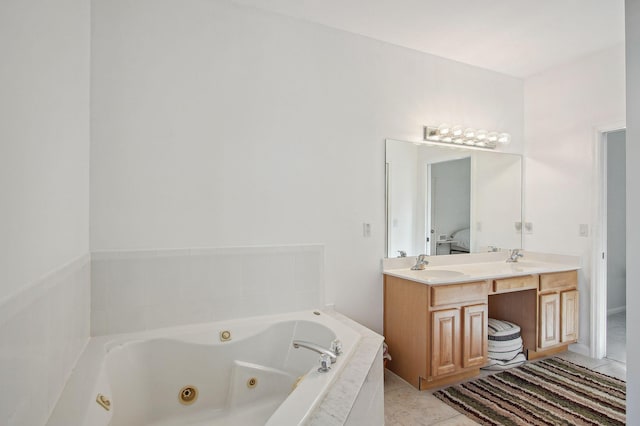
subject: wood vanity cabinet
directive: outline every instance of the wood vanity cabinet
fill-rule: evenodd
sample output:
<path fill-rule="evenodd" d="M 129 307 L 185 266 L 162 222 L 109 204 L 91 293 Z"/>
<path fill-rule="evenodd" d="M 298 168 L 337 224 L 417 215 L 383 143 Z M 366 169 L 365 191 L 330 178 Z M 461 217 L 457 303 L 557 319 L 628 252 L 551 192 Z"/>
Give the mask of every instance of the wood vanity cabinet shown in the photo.
<path fill-rule="evenodd" d="M 569 271 L 540 275 L 539 299 L 539 306 L 538 319 L 539 323 L 538 334 L 538 350 L 553 348 L 558 346 L 563 349 L 566 345 L 576 342 L 578 338 L 578 323 L 579 301 L 577 287 L 577 271 Z"/>
<path fill-rule="evenodd" d="M 487 361 L 487 340 L 486 336 L 487 322 L 487 304 L 478 304 L 480 305 L 465 306 L 442 310 L 432 312 L 431 330 L 432 334 L 431 347 L 431 376 L 436 377 L 460 372 L 469 367 L 482 367 Z"/>
<path fill-rule="evenodd" d="M 480 368 L 488 362 L 488 317 L 510 321 L 520 325 L 525 352 L 530 360 L 566 350 L 569 344 L 578 341 L 578 307 L 577 270 L 565 272 L 534 274 L 466 282 L 431 285 L 384 274 L 384 333 L 392 359 L 388 364 L 389 369 L 419 389 L 424 389 L 444 385 L 478 374 Z"/>
<path fill-rule="evenodd" d="M 419 389 L 435 386 L 477 374 L 480 367 L 487 363 L 487 339 L 486 334 L 488 317 L 487 300 L 489 285 L 488 281 L 481 281 L 435 286 L 431 286 L 391 276 L 384 275 L 384 334 L 389 347 L 394 348 L 391 356 L 399 362 L 390 361 L 389 368 Z"/>

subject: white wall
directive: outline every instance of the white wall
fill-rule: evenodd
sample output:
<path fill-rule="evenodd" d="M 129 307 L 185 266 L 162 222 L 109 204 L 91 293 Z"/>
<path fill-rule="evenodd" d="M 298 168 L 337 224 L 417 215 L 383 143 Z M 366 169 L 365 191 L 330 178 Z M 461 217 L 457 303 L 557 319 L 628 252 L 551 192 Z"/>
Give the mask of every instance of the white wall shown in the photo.
<path fill-rule="evenodd" d="M 45 423 L 78 357 L 89 337 L 89 55 L 90 15 L 88 2 L 79 0 L 7 0 L 0 3 L 0 141 L 0 425 L 39 425 Z"/>
<path fill-rule="evenodd" d="M 583 266 L 579 274 L 580 304 L 580 342 L 589 345 L 589 296 L 592 269 L 591 263 L 596 205 L 596 167 L 594 159 L 597 127 L 625 121 L 625 90 L 624 47 L 620 46 L 599 52 L 572 63 L 552 69 L 527 79 L 524 84 L 525 150 L 525 220 L 533 223 L 533 233 L 524 236 L 524 247 L 528 250 L 582 256 Z M 589 237 L 579 237 L 579 224 L 589 224 Z"/>
<path fill-rule="evenodd" d="M 41 0 L 10 0 L 0 3 L 0 50 L 2 54 L 0 77 L 0 190 L 0 301 L 8 297 L 58 267 L 88 252 L 89 190 L 88 175 L 89 137 L 89 8 L 86 2 L 78 0 L 45 1 Z"/>
<path fill-rule="evenodd" d="M 640 169 L 635 163 L 640 157 L 640 0 L 625 0 L 626 25 L 626 74 L 627 128 L 626 132 L 627 186 L 627 209 L 626 214 L 628 218 L 636 218 L 640 217 Z M 627 424 L 636 424 L 640 422 L 640 363 L 631 361 L 627 365 Z M 627 286 L 627 300 L 634 301 L 640 300 L 640 265 L 637 260 L 637 252 L 633 250 L 627 252 L 627 280 L 631 285 Z M 640 359 L 640 327 L 627 327 L 627 359 L 636 360 Z M 627 247 L 640 247 L 640 231 L 636 221 L 629 220 L 627 224 Z M 627 324 L 640 324 L 640 309 L 629 309 L 627 313 Z"/>
<path fill-rule="evenodd" d="M 523 98 L 520 80 L 343 32 L 222 1 L 177 0 L 105 1 L 92 2 L 92 91 L 91 250 L 319 243 L 325 245 L 325 296 L 340 311 L 380 332 L 382 328 L 382 284 L 379 259 L 384 256 L 384 138 L 420 140 L 423 124 L 448 121 L 511 132 L 514 140 L 509 149 L 516 152 L 522 149 Z M 372 238 L 362 236 L 362 222 L 372 223 Z"/>
<path fill-rule="evenodd" d="M 626 307 L 626 181 L 625 130 L 607 133 L 607 250 L 607 312 L 618 312 Z"/>

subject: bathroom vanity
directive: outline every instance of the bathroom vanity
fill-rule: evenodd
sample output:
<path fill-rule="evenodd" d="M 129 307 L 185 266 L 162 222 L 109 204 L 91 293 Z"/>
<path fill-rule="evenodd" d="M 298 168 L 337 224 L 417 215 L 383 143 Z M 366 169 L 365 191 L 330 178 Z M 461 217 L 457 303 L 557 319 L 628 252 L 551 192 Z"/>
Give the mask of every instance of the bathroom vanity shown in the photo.
<path fill-rule="evenodd" d="M 479 374 L 479 369 L 487 363 L 487 322 L 489 317 L 509 321 L 520 326 L 525 354 L 529 360 L 567 350 L 569 344 L 576 342 L 578 337 L 578 262 L 562 256 L 562 261 L 536 260 L 527 255 L 525 261 L 508 264 L 500 254 L 472 255 L 458 256 L 438 256 L 441 262 L 433 262 L 423 270 L 413 271 L 407 260 L 388 259 L 384 267 L 384 335 L 393 359 L 388 364 L 389 369 L 419 389 L 437 387 Z"/>

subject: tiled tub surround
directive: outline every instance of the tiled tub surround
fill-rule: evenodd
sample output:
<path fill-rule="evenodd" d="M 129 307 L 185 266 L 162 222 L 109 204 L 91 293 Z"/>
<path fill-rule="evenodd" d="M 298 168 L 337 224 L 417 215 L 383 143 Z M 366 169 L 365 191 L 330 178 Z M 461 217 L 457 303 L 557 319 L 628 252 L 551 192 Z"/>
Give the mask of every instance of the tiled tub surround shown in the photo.
<path fill-rule="evenodd" d="M 46 422 L 73 369 L 89 338 L 90 274 L 90 262 L 87 254 L 50 273 L 11 297 L 0 302 L 0 393 L 0 425 L 41 425 Z"/>
<path fill-rule="evenodd" d="M 312 414 L 308 424 L 316 426 L 339 426 L 343 425 L 356 426 L 364 425 L 379 426 L 384 425 L 384 376 L 382 355 L 383 351 L 382 345 L 384 338 L 367 328 L 334 311 L 325 312 L 360 333 L 360 342 L 349 362 L 341 375 L 337 378 L 320 404 Z"/>
<path fill-rule="evenodd" d="M 97 252 L 92 254 L 91 331 L 93 336 L 145 330 L 187 324 L 207 322 L 296 311 L 324 306 L 323 281 L 323 268 L 324 250 L 322 245 L 293 245 L 289 246 L 222 248 Z"/>
<path fill-rule="evenodd" d="M 122 410 L 126 411 L 127 399 L 123 401 L 112 375 L 118 365 L 118 353 L 130 345 L 181 342 L 184 348 L 193 347 L 200 351 L 203 347 L 219 351 L 235 351 L 246 346 L 253 333 L 274 330 L 288 330 L 293 323 L 296 336 L 284 335 L 268 340 L 276 346 L 263 348 L 262 353 L 237 353 L 231 358 L 239 360 L 266 357 L 267 363 L 281 364 L 277 357 L 268 362 L 270 353 L 289 352 L 283 364 L 295 366 L 297 361 L 302 362 L 300 372 L 308 372 L 296 389 L 277 409 L 270 421 L 276 425 L 299 424 L 304 418 L 304 424 L 319 425 L 367 424 L 383 425 L 383 382 L 381 353 L 382 337 L 343 316 L 332 311 L 324 311 L 317 315 L 311 311 L 179 327 L 119 335 L 94 337 L 83 354 L 48 425 L 106 425 L 119 414 L 122 423 Z M 316 373 L 316 354 L 305 350 L 291 348 L 290 338 L 302 338 L 305 333 L 312 333 L 319 332 L 317 339 L 312 336 L 306 340 L 326 340 L 329 334 L 338 336 L 343 342 L 345 352 L 329 373 Z M 170 392 L 169 401 L 162 403 L 163 411 L 175 409 L 173 424 L 182 424 L 190 408 L 181 406 Z M 242 386 L 227 395 L 223 392 L 218 398 L 224 406 L 238 397 L 246 398 L 250 392 Z M 112 411 L 107 412 L 95 403 L 95 395 L 99 392 L 112 396 Z M 211 403 L 211 389 L 205 389 L 206 381 L 202 383 L 189 383 L 201 387 L 201 403 Z M 219 329 L 228 329 L 236 339 L 222 344 L 217 338 Z M 202 374 L 197 374 L 189 380 L 189 371 L 194 367 L 190 364 L 175 369 L 184 373 L 186 381 L 201 380 Z M 250 421 L 250 417 L 245 418 L 254 408 L 246 404 L 236 415 L 244 416 L 244 421 Z M 154 385 L 158 396 L 162 397 L 162 384 L 171 380 L 168 376 Z M 256 390 L 269 384 L 269 376 L 261 380 L 257 370 L 259 384 Z M 313 396 L 323 381 L 328 388 Z M 110 350 L 117 357 L 109 365 Z M 194 404 L 192 414 L 203 409 Z M 207 341 L 193 346 L 202 336 Z M 179 379 L 175 386 L 178 390 L 182 383 Z M 172 351 L 163 351 L 163 355 L 170 356 Z M 138 417 L 136 423 L 147 424 Z M 166 368 L 156 373 L 162 376 Z M 153 416 L 157 415 L 155 410 L 148 413 Z M 221 414 L 215 410 L 209 415 Z M 129 388 L 120 386 L 121 392 Z M 175 357 L 179 361 L 180 350 Z M 216 378 L 225 375 L 216 373 Z M 216 422 L 212 416 L 208 421 Z"/>

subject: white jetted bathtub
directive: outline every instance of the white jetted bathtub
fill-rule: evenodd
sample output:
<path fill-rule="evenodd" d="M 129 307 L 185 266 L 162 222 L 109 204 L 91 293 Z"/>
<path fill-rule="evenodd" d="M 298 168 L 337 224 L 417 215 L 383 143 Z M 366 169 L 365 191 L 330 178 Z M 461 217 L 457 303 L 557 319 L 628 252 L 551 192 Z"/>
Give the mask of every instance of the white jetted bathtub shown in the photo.
<path fill-rule="evenodd" d="M 299 313 L 196 325 L 113 336 L 102 336 L 91 339 L 66 386 L 48 424 L 53 425 L 119 426 L 220 425 L 295 425 L 303 422 L 321 400 L 357 345 L 360 334 L 325 313 L 308 311 Z M 321 351 L 337 339 L 342 343 L 342 353 L 332 365 L 330 356 L 324 355 L 325 364 L 331 366 L 327 372 L 319 372 L 321 355 L 312 349 L 301 347 L 306 345 Z M 293 341 L 303 341 L 299 348 L 294 348 Z"/>

